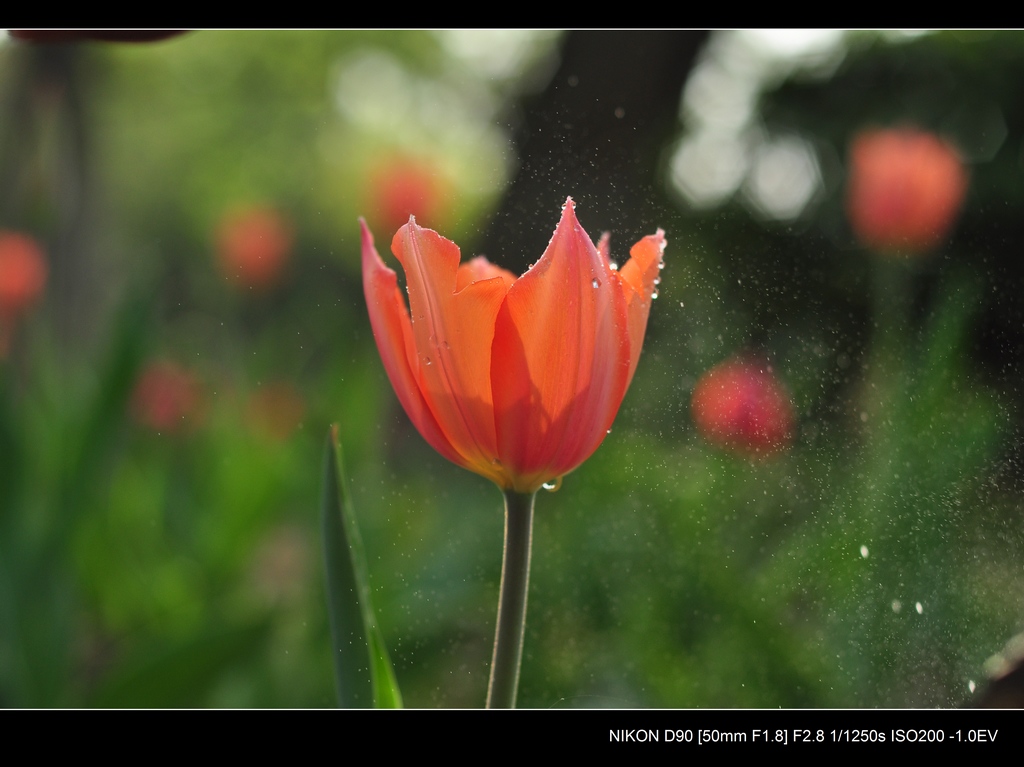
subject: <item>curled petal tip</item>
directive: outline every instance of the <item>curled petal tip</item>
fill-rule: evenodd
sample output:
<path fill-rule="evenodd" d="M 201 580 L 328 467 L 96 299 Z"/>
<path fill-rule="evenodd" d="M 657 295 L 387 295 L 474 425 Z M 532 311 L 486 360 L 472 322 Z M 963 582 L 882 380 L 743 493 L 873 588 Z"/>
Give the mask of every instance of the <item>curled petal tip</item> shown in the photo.
<path fill-rule="evenodd" d="M 659 249 L 659 259 L 662 258 L 667 245 L 667 241 L 664 230 L 659 227 L 656 232 L 652 237 Z"/>
<path fill-rule="evenodd" d="M 556 231 L 564 225 L 567 224 L 578 226 L 578 221 L 575 215 L 575 203 L 571 197 L 567 197 L 566 203 L 562 206 L 561 215 L 558 224 L 556 227 Z"/>

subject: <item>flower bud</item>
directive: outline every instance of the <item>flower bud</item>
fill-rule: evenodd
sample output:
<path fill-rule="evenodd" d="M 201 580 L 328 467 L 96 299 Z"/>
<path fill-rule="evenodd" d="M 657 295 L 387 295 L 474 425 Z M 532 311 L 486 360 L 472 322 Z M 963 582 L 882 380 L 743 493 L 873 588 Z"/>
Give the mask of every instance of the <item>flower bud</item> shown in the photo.
<path fill-rule="evenodd" d="M 31 306 L 42 292 L 47 276 L 47 268 L 41 248 L 31 237 L 19 233 L 9 232 L 0 232 L 0 311 L 7 317 L 21 314 Z"/>
<path fill-rule="evenodd" d="M 253 207 L 230 214 L 223 219 L 218 232 L 218 254 L 221 268 L 226 277 L 240 286 L 261 290 L 269 289 L 279 282 L 291 252 L 293 241 L 292 228 L 285 218 L 274 209 L 267 207 Z"/>
<path fill-rule="evenodd" d="M 698 382 L 692 395 L 692 413 L 698 431 L 708 441 L 743 454 L 754 456 L 771 454 L 786 448 L 791 441 L 794 417 L 789 396 L 768 365 L 742 358 L 733 358 L 722 363 L 705 373 Z"/>
<path fill-rule="evenodd" d="M 866 245 L 882 252 L 913 254 L 921 253 L 937 245 L 948 233 L 961 207 L 967 188 L 968 176 L 955 149 L 949 144 L 932 134 L 905 128 L 862 133 L 853 143 L 850 152 L 850 171 L 847 202 L 849 220 L 856 235 Z"/>
<path fill-rule="evenodd" d="M 199 383 L 193 374 L 170 361 L 157 361 L 150 364 L 144 369 L 135 386 L 131 404 L 134 417 L 137 422 L 157 432 L 178 433 L 196 426 L 202 415 L 202 396 Z"/>

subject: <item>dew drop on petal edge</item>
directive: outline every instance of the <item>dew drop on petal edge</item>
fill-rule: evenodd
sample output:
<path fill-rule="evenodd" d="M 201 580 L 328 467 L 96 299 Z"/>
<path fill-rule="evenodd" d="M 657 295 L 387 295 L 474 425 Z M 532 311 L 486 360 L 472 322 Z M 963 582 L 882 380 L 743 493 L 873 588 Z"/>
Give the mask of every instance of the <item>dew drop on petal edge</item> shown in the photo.
<path fill-rule="evenodd" d="M 542 484 L 542 488 L 550 492 L 555 492 L 561 488 L 562 482 L 562 477 L 560 476 L 549 482 Z"/>

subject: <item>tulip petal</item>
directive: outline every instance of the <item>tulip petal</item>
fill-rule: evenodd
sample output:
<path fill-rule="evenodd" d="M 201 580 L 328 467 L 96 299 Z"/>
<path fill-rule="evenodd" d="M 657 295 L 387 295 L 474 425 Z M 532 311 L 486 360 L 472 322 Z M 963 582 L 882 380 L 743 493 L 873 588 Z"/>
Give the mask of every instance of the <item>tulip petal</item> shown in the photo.
<path fill-rule="evenodd" d="M 658 229 L 655 235 L 648 235 L 634 245 L 630 252 L 631 257 L 618 273 L 627 308 L 627 319 L 630 353 L 627 387 L 631 382 L 637 366 L 644 338 L 652 300 L 656 293 L 656 285 L 662 265 L 662 257 L 666 244 L 664 230 Z"/>
<path fill-rule="evenodd" d="M 456 292 L 460 256 L 458 247 L 432 230 L 421 228 L 411 219 L 394 237 L 391 248 L 405 269 L 412 331 L 417 355 L 417 376 L 423 397 L 448 441 L 461 457 L 460 464 L 491 478 L 502 475 L 495 462 L 497 453 L 490 374 L 495 318 L 507 292 L 505 281 L 496 275 L 474 282 Z"/>
<path fill-rule="evenodd" d="M 483 256 L 478 256 L 460 265 L 457 273 L 456 292 L 460 291 L 465 287 L 475 282 L 500 276 L 508 289 L 516 280 L 516 276 L 507 270 L 493 264 Z"/>
<path fill-rule="evenodd" d="M 396 273 L 385 266 L 374 246 L 373 237 L 364 220 L 360 219 L 362 242 L 362 269 L 365 295 L 374 336 L 389 379 L 406 413 L 427 442 L 443 456 L 460 464 L 462 459 L 439 426 L 420 389 L 418 378 L 418 362 L 408 310 L 398 288 Z"/>
<path fill-rule="evenodd" d="M 577 222 L 570 198 L 564 207 L 561 220 L 542 258 L 510 288 L 497 319 L 491 367 L 499 456 L 519 490 L 534 490 L 539 484 L 574 469 L 596 449 L 609 428 L 625 392 L 629 371 L 630 353 L 625 296 L 609 264 Z"/>

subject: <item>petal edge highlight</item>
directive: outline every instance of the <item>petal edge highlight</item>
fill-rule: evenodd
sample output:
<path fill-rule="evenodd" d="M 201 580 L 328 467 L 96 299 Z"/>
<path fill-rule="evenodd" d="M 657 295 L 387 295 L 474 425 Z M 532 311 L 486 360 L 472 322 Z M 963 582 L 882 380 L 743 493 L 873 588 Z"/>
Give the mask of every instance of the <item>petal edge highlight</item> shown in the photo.
<path fill-rule="evenodd" d="M 417 360 L 409 314 L 398 286 L 396 273 L 384 265 L 375 247 L 373 237 L 364 220 L 360 217 L 364 293 L 376 344 L 391 384 L 410 419 L 429 444 L 443 456 L 456 463 L 462 463 L 461 458 L 439 426 L 420 389 L 418 372 L 410 360 Z"/>

